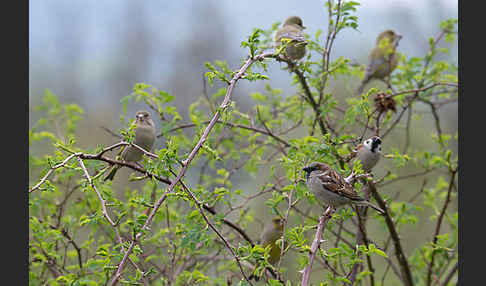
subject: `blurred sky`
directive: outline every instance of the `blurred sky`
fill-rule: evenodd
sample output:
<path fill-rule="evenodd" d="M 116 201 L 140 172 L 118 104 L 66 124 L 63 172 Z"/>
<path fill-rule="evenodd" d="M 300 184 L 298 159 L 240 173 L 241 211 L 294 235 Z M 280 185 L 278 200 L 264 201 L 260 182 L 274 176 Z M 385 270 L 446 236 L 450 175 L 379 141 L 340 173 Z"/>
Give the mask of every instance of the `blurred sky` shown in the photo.
<path fill-rule="evenodd" d="M 34 97 L 45 88 L 56 90 L 57 86 L 70 84 L 63 79 L 69 74 L 75 75 L 76 84 L 83 88 L 80 101 L 89 105 L 88 96 L 98 97 L 111 90 L 110 73 L 115 69 L 121 68 L 132 69 L 136 80 L 166 82 L 176 63 L 174 56 L 184 57 L 175 51 L 196 40 L 200 46 L 222 45 L 232 60 L 245 56 L 246 51 L 239 46 L 254 27 L 269 28 L 273 22 L 282 21 L 289 15 L 298 15 L 303 18 L 309 34 L 313 35 L 319 28 L 326 31 L 327 15 L 322 1 L 254 1 L 203 1 L 199 0 L 159 1 L 145 1 L 141 2 L 124 0 L 84 1 L 64 1 L 47 0 L 43 1 L 29 1 L 29 36 L 30 96 Z M 385 28 L 398 29 L 404 36 L 399 48 L 410 56 L 422 54 L 426 41 L 419 43 L 438 30 L 439 21 L 452 17 L 457 17 L 457 0 L 431 0 L 427 1 L 405 0 L 365 0 L 358 10 L 360 32 L 348 29 L 338 36 L 333 55 L 362 59 L 374 42 L 377 34 Z M 139 52 L 150 59 L 142 65 L 125 65 L 140 57 Z M 203 62 L 193 64 L 203 67 Z M 194 30 L 201 33 L 194 36 Z M 61 97 L 70 95 L 59 93 Z"/>
<path fill-rule="evenodd" d="M 32 108 L 40 102 L 45 90 L 49 89 L 59 97 L 61 101 L 78 104 L 86 111 L 80 132 L 87 128 L 93 136 L 106 138 L 99 142 L 108 144 L 114 140 L 98 128 L 90 127 L 103 125 L 113 130 L 120 128 L 121 98 L 130 94 L 135 82 L 145 82 L 176 96 L 175 104 L 183 116 L 188 105 L 202 94 L 202 74 L 206 71 L 204 61 L 226 60 L 230 68 L 238 69 L 240 59 L 246 57 L 247 50 L 239 47 L 255 27 L 269 29 L 274 22 L 282 22 L 287 16 L 298 15 L 302 17 L 308 33 L 313 37 L 318 29 L 323 29 L 323 39 L 327 30 L 327 12 L 323 1 L 280 0 L 276 1 L 227 1 L 205 0 L 154 1 L 112 0 L 96 1 L 90 0 L 76 1 L 45 0 L 41 1 L 29 1 L 29 81 L 30 127 L 39 116 Z M 406 0 L 367 0 L 362 2 L 357 11 L 359 30 L 346 29 L 339 34 L 334 45 L 331 58 L 343 56 L 364 64 L 368 64 L 368 55 L 378 33 L 387 28 L 395 29 L 404 36 L 398 49 L 409 56 L 423 56 L 428 48 L 428 38 L 438 34 L 440 22 L 451 17 L 457 18 L 457 0 L 430 0 L 426 1 Z M 271 87 L 283 89 L 283 95 L 291 94 L 296 90 L 287 71 L 281 70 L 282 64 L 270 62 L 269 74 Z M 263 89 L 263 83 L 239 81 L 233 98 L 243 110 L 251 105 L 247 93 Z M 452 62 L 457 62 L 457 45 L 450 47 Z M 129 117 L 143 106 L 134 104 L 128 108 Z M 347 86 L 350 91 L 355 87 Z"/>

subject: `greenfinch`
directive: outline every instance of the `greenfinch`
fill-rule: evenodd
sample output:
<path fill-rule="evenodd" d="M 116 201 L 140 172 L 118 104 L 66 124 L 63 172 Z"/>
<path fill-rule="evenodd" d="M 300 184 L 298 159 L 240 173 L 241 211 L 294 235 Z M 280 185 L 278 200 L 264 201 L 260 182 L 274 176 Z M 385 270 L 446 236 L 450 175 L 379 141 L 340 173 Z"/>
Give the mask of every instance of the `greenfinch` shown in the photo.
<path fill-rule="evenodd" d="M 271 244 L 270 255 L 267 261 L 273 265 L 279 261 L 281 253 L 280 245 L 274 243 L 279 239 L 280 239 L 283 233 L 283 220 L 279 217 L 274 217 L 272 221 L 265 226 L 263 232 L 261 236 L 261 244 L 265 247 Z"/>
<path fill-rule="evenodd" d="M 369 64 L 366 69 L 364 77 L 358 89 L 358 94 L 362 93 L 365 86 L 371 79 L 383 79 L 389 76 L 396 67 L 398 62 L 398 57 L 396 53 L 396 48 L 402 36 L 398 34 L 392 30 L 386 30 L 379 34 L 376 40 L 376 45 L 370 54 L 369 59 Z"/>
<path fill-rule="evenodd" d="M 287 44 L 283 53 L 286 57 L 292 61 L 297 61 L 303 58 L 306 52 L 306 43 L 303 30 L 306 28 L 303 24 L 302 19 L 297 16 L 292 16 L 287 18 L 281 27 L 277 31 L 274 36 L 275 47 L 279 48 L 284 40 Z"/>
<path fill-rule="evenodd" d="M 154 144 L 156 136 L 154 123 L 150 115 L 147 111 L 138 111 L 136 114 L 135 125 L 136 123 L 135 133 L 135 137 L 133 143 L 138 146 L 145 150 L 150 152 Z M 121 158 L 127 162 L 136 162 L 142 159 L 144 153 L 136 147 L 132 146 L 125 146 L 121 154 Z M 108 176 L 105 177 L 104 181 L 109 180 L 113 180 L 114 177 L 119 168 L 121 168 L 121 165 L 115 165 L 112 169 Z"/>
<path fill-rule="evenodd" d="M 269 263 L 275 266 L 275 265 L 280 259 L 281 254 L 281 250 L 280 245 L 274 243 L 279 239 L 280 239 L 283 233 L 283 220 L 279 217 L 274 217 L 271 222 L 266 224 L 260 238 L 260 242 L 265 248 L 270 245 L 270 250 L 268 260 Z M 255 279 L 257 282 L 259 279 L 259 277 L 254 275 L 256 269 L 256 265 L 249 279 Z"/>

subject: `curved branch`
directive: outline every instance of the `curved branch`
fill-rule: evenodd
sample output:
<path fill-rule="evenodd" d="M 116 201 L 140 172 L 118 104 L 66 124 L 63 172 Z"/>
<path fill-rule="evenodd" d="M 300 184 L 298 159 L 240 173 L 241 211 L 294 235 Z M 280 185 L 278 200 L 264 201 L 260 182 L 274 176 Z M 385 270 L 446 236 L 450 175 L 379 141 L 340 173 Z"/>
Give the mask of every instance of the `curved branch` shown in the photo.
<path fill-rule="evenodd" d="M 228 122 L 224 122 L 218 119 L 215 123 L 222 124 L 235 128 L 239 128 L 248 130 L 263 134 L 269 136 L 273 138 L 279 142 L 285 145 L 285 147 L 290 147 L 290 144 L 285 140 L 269 131 L 270 130 L 263 130 L 250 126 Z M 197 125 L 193 123 L 189 123 L 181 125 L 180 125 L 171 129 L 165 132 L 168 133 L 173 132 L 177 130 L 194 127 Z M 203 124 L 207 124 L 211 122 L 210 121 L 205 121 L 201 123 Z M 160 134 L 156 137 L 160 137 L 164 135 L 165 134 Z"/>
<path fill-rule="evenodd" d="M 189 165 L 199 151 L 214 126 L 221 115 L 221 112 L 229 106 L 229 101 L 234 88 L 238 80 L 241 79 L 249 67 L 256 61 L 260 61 L 266 58 L 273 57 L 273 53 L 261 53 L 253 57 L 249 57 L 237 73 L 233 77 L 230 82 L 225 97 L 206 128 L 198 142 L 191 152 L 183 162 L 182 167 L 174 181 L 172 181 L 166 191 L 156 203 L 149 216 L 139 232 L 136 234 L 124 256 L 118 266 L 115 274 L 110 284 L 110 286 L 116 285 L 129 255 L 132 252 L 135 245 L 149 225 L 151 224 L 153 217 L 167 197 L 167 194 L 171 193 L 176 185 L 183 177 Z M 245 279 L 251 284 L 245 275 Z"/>
<path fill-rule="evenodd" d="M 322 237 L 322 233 L 324 229 L 334 210 L 330 205 L 325 211 L 321 217 L 320 216 L 318 227 L 316 231 L 314 239 L 311 245 L 309 256 L 309 263 L 304 269 L 302 273 L 302 277 L 301 286 L 305 286 L 309 285 L 309 279 L 313 261 L 318 248 L 321 242 Z"/>

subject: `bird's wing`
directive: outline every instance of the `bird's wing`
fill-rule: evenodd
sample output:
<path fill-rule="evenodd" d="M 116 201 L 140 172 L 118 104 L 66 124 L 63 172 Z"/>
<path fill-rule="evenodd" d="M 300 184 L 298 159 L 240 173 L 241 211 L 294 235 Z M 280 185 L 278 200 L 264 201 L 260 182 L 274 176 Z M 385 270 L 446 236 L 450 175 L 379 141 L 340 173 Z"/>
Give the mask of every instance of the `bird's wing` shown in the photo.
<path fill-rule="evenodd" d="M 279 30 L 275 36 L 276 41 L 280 41 L 282 39 L 287 39 L 299 42 L 306 42 L 303 32 L 297 29 L 290 26 L 288 26 L 283 29 Z"/>
<path fill-rule="evenodd" d="M 317 176 L 322 183 L 323 187 L 330 191 L 331 191 L 344 196 L 352 200 L 363 200 L 354 190 L 352 186 L 345 181 L 343 177 L 334 171 L 330 170 L 318 176 Z"/>
<path fill-rule="evenodd" d="M 380 52 L 375 48 L 372 53 L 370 57 L 370 62 L 366 69 L 365 75 L 363 81 L 368 81 L 376 72 L 384 63 L 385 65 L 385 57 L 381 56 L 375 56 L 373 55 Z"/>

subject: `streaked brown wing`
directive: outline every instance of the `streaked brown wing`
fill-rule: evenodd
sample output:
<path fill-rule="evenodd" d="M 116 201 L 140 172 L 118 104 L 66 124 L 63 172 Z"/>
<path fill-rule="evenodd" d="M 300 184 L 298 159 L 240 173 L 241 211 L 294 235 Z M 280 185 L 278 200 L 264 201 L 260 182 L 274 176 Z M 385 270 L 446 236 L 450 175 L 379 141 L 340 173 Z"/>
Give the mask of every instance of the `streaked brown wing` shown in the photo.
<path fill-rule="evenodd" d="M 362 199 L 354 190 L 352 186 L 344 181 L 344 178 L 334 171 L 330 170 L 318 176 L 322 183 L 324 188 L 344 196 L 350 199 L 355 200 L 360 200 Z"/>

